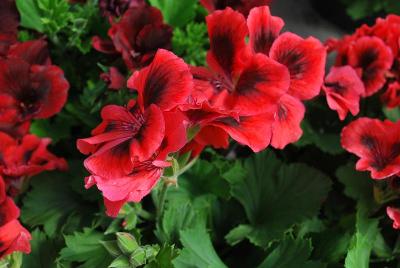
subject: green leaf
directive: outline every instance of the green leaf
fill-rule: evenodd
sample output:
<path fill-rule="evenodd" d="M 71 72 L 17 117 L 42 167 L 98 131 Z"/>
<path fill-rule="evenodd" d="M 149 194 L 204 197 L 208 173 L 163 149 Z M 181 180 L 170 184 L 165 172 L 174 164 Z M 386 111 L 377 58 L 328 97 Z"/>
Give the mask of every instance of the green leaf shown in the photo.
<path fill-rule="evenodd" d="M 376 237 L 374 242 L 373 251 L 376 256 L 383 258 L 390 259 L 393 257 L 393 253 L 391 249 L 386 242 L 381 232 L 379 232 Z"/>
<path fill-rule="evenodd" d="M 174 246 L 163 245 L 156 256 L 154 261 L 150 262 L 146 267 L 147 268 L 173 268 L 172 260 L 177 257 L 178 253 Z"/>
<path fill-rule="evenodd" d="M 23 205 L 21 211 L 21 218 L 24 223 L 32 227 L 43 225 L 45 231 L 49 236 L 53 236 L 71 213 L 82 209 L 79 196 L 73 192 L 69 186 L 69 177 L 62 173 L 58 172 L 46 172 L 34 177 L 32 180 L 32 190 L 28 192 L 28 193 L 23 200 Z"/>
<path fill-rule="evenodd" d="M 302 164 L 297 164 L 285 165 L 280 161 L 270 152 L 263 152 L 245 161 L 245 167 L 248 173 L 247 178 L 234 178 L 230 179 L 232 196 L 236 198 L 243 206 L 250 224 L 245 224 L 239 225 L 239 229 L 233 229 L 227 236 L 228 243 L 233 244 L 247 237 L 253 243 L 258 246 L 267 247 L 272 240 L 282 238 L 283 232 L 293 225 L 316 216 L 323 201 L 326 198 L 330 188 L 331 182 L 326 176 L 317 170 Z M 244 234 L 243 238 L 237 235 Z"/>
<path fill-rule="evenodd" d="M 199 159 L 194 166 L 189 169 L 188 172 L 184 173 L 179 179 L 179 186 L 185 188 L 193 196 L 200 196 L 206 194 L 212 194 L 219 197 L 226 199 L 230 197 L 229 189 L 229 185 L 225 179 L 220 175 L 220 171 L 212 164 L 214 163 Z"/>
<path fill-rule="evenodd" d="M 331 154 L 335 155 L 344 152 L 344 151 L 340 144 L 340 137 L 339 133 L 329 133 L 322 131 L 322 128 L 319 132 L 313 128 L 308 121 L 304 120 L 302 123 L 303 134 L 301 138 L 295 145 L 298 146 L 303 146 L 313 144 L 318 147 L 322 151 Z"/>
<path fill-rule="evenodd" d="M 176 1 L 174 0 L 149 0 L 150 4 L 160 9 L 162 12 L 165 21 L 169 24 L 176 27 L 180 27 L 185 25 L 194 18 L 195 14 L 197 1 L 195 0 Z"/>
<path fill-rule="evenodd" d="M 349 16 L 351 16 L 354 20 L 358 20 L 367 17 L 371 17 L 376 13 L 382 10 L 385 1 L 375 0 L 342 0 L 340 1 L 346 5 L 346 10 Z"/>
<path fill-rule="evenodd" d="M 217 254 L 214 249 L 209 235 L 204 227 L 199 227 L 192 229 L 188 229 L 180 232 L 181 240 L 184 247 L 177 258 L 173 260 L 174 268 L 186 268 L 190 267 L 194 268 L 198 267 L 199 268 L 209 267 L 216 268 L 223 268 L 227 267 L 221 260 Z"/>
<path fill-rule="evenodd" d="M 20 15 L 21 20 L 20 24 L 24 27 L 35 30 L 42 33 L 44 30 L 44 26 L 41 19 L 41 15 L 35 0 L 16 0 L 16 4 Z"/>
<path fill-rule="evenodd" d="M 400 118 L 400 108 L 396 107 L 397 108 L 391 108 L 383 107 L 383 112 L 388 119 L 394 122 L 397 122 Z"/>
<path fill-rule="evenodd" d="M 112 262 L 112 258 L 102 244 L 101 241 L 105 239 L 103 234 L 89 228 L 84 228 L 82 232 L 76 232 L 72 235 L 65 236 L 66 247 L 61 250 L 60 255 L 60 260 L 80 263 L 80 268 L 87 268 L 106 267 Z"/>
<path fill-rule="evenodd" d="M 257 268 L 299 268 L 297 267 L 305 268 L 309 268 L 326 267 L 318 262 L 310 261 L 308 260 L 311 254 L 312 250 L 312 245 L 310 239 L 300 239 L 302 238 L 294 239 L 288 236 L 281 240 L 278 245 Z"/>
<path fill-rule="evenodd" d="M 374 245 L 374 242 L 379 232 L 378 223 L 379 225 L 379 219 L 370 219 L 365 208 L 359 208 L 356 219 L 356 232 L 353 237 L 348 253 L 345 260 L 345 268 L 368 268 L 371 251 Z"/>
<path fill-rule="evenodd" d="M 171 192 L 165 208 L 163 216 L 160 222 L 157 226 L 155 233 L 160 241 L 166 243 L 175 243 L 179 241 L 179 231 L 198 226 L 205 226 L 206 224 L 207 215 L 211 205 L 208 197 L 200 197 L 193 201 L 188 200 L 185 198 L 179 198 L 175 193 L 175 195 Z"/>
<path fill-rule="evenodd" d="M 52 139 L 53 145 L 62 139 L 66 139 L 70 137 L 71 133 L 70 134 L 70 129 L 73 123 L 70 118 L 64 117 L 60 113 L 53 121 L 48 119 L 44 120 L 34 120 L 31 125 L 30 132 L 35 135 L 41 137 L 48 137 Z"/>
<path fill-rule="evenodd" d="M 337 227 L 335 228 L 329 228 L 322 232 L 311 235 L 314 247 L 314 251 L 313 256 L 318 259 L 331 263 L 335 263 L 343 259 L 347 252 L 350 242 L 352 236 L 350 232 Z"/>
<path fill-rule="evenodd" d="M 368 172 L 364 172 L 356 171 L 354 163 L 350 163 L 345 166 L 340 166 L 336 172 L 336 175 L 340 182 L 344 184 L 345 188 L 344 192 L 348 197 L 352 198 L 367 207 L 371 207 L 374 203 L 373 190 L 373 181 L 369 176 Z"/>
<path fill-rule="evenodd" d="M 189 64 L 197 66 L 205 64 L 205 60 L 206 56 L 207 46 L 209 42 L 207 34 L 207 27 L 205 23 L 197 23 L 191 22 L 184 28 L 174 28 L 172 43 L 174 52 L 181 57 Z M 199 127 L 195 127 L 189 128 L 188 134 L 188 138 L 190 141 L 199 130 Z"/>
<path fill-rule="evenodd" d="M 387 0 L 383 2 L 385 10 L 387 13 L 391 13 L 400 14 L 400 2 L 397 0 Z"/>
<path fill-rule="evenodd" d="M 39 229 L 35 229 L 31 234 L 32 235 L 31 246 L 31 253 L 23 255 L 23 263 L 22 268 L 53 267 L 55 266 L 55 262 L 57 255 L 57 248 L 54 241 L 50 240 L 45 233 L 40 231 Z"/>

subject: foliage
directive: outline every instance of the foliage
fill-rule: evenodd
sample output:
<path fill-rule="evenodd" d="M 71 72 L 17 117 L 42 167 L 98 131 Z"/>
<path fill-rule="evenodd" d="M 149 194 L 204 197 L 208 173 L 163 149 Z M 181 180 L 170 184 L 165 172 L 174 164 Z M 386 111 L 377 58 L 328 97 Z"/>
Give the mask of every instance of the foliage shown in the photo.
<path fill-rule="evenodd" d="M 355 20 L 364 19 L 362 18 L 370 17 L 380 12 L 400 14 L 400 3 L 395 0 L 386 0 L 388 1 L 374 0 L 369 1 L 363 0 L 357 0 L 355 1 L 351 0 L 341 0 L 346 6 L 347 13 Z"/>
<path fill-rule="evenodd" d="M 289 145 L 283 150 L 268 149 L 253 156 L 249 150 L 237 144 L 218 150 L 207 149 L 193 161 L 194 165 L 186 172 L 167 184 L 165 203 L 159 206 L 165 181 L 161 180 L 150 196 L 145 197 L 141 203 L 126 204 L 115 219 L 105 216 L 103 201 L 96 187 L 84 190 L 84 178 L 88 175 L 82 166 L 83 158 L 76 150 L 76 139 L 89 136 L 91 131 L 100 121 L 100 109 L 107 104 L 125 104 L 137 94 L 124 88 L 118 91 L 109 90 L 99 74 L 108 71 L 110 66 L 122 66 L 122 62 L 96 52 L 91 47 L 91 39 L 93 35 L 105 36 L 109 27 L 107 19 L 101 16 L 96 0 L 88 0 L 86 4 L 72 4 L 65 0 L 16 0 L 21 17 L 20 40 L 28 40 L 41 36 L 48 39 L 53 62 L 62 67 L 71 85 L 68 102 L 63 110 L 53 118 L 33 120 L 29 131 L 41 137 L 50 137 L 53 141 L 51 150 L 69 160 L 69 172 L 48 172 L 32 177 L 17 202 L 21 210 L 21 222 L 32 234 L 32 253 L 28 255 L 14 253 L 0 262 L 0 267 L 74 267 L 91 268 L 114 267 L 178 268 L 189 267 L 256 267 L 260 268 L 329 267 L 364 268 L 373 262 L 378 267 L 396 267 L 400 253 L 400 244 L 397 233 L 391 229 L 392 222 L 382 216 L 387 205 L 396 204 L 393 196 L 397 195 L 387 182 L 373 182 L 368 173 L 355 171 L 355 158 L 345 153 L 340 144 L 340 131 L 352 118 L 340 123 L 336 114 L 329 110 L 321 97 L 307 104 L 307 113 L 302 125 L 303 136 L 297 143 Z M 205 65 L 206 52 L 209 44 L 203 10 L 196 1 L 150 0 L 149 3 L 162 11 L 165 21 L 173 26 L 173 52 L 193 66 Z M 397 1 L 358 1 L 347 1 L 349 14 L 356 20 L 381 11 L 400 13 Z M 360 107 L 360 116 L 370 116 L 397 121 L 400 117 L 399 109 L 376 109 L 379 100 L 376 96 Z M 175 158 L 174 167 L 188 164 L 189 154 Z"/>

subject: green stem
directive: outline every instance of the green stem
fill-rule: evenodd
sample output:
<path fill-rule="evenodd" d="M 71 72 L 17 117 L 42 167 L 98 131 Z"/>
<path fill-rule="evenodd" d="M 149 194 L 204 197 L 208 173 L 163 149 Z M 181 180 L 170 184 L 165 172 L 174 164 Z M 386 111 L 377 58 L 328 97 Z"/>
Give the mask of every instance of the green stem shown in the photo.
<path fill-rule="evenodd" d="M 163 180 L 163 184 L 161 189 L 159 193 L 158 199 L 157 212 L 156 218 L 157 222 L 159 222 L 163 214 L 165 203 L 166 198 L 168 189 L 168 184 L 164 181 Z"/>
<path fill-rule="evenodd" d="M 172 178 L 168 177 L 163 177 L 162 183 L 163 183 L 162 187 L 158 195 L 158 199 L 156 218 L 157 222 L 159 222 L 163 214 L 165 203 L 166 198 L 168 189 L 171 184 L 169 181 Z M 174 174 L 173 178 L 175 178 L 175 180 L 194 165 L 198 158 L 195 158 L 192 160 L 175 174 Z"/>

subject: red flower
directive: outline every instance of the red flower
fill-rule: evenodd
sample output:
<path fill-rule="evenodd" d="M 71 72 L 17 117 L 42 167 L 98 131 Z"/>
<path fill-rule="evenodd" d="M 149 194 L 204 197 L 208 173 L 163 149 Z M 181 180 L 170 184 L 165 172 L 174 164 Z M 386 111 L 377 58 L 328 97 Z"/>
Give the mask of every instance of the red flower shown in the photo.
<path fill-rule="evenodd" d="M 3 100 L 0 104 L 1 110 L 9 116 L 1 121 L 10 122 L 21 122 L 35 118 L 47 118 L 59 112 L 66 102 L 69 85 L 65 78 L 62 70 L 56 66 L 51 65 L 49 66 L 29 65 L 27 62 L 20 59 L 10 59 L 6 60 L 0 60 L 0 95 Z"/>
<path fill-rule="evenodd" d="M 396 229 L 400 229 L 400 210 L 397 208 L 391 207 L 387 207 L 387 211 L 386 209 L 387 214 L 393 221 L 393 228 Z"/>
<path fill-rule="evenodd" d="M 342 130 L 341 139 L 342 147 L 348 151 L 360 157 L 356 165 L 356 169 L 362 171 L 370 170 L 373 179 L 384 179 L 400 172 L 400 122 L 394 123 L 388 120 L 382 121 L 377 119 L 363 118 L 359 118 L 351 123 Z"/>
<path fill-rule="evenodd" d="M 31 250 L 29 242 L 32 238 L 29 232 L 20 224 L 18 220 L 13 220 L 0 227 L 0 258 L 1 258 L 16 251 L 25 252 L 23 253 L 29 254 Z"/>
<path fill-rule="evenodd" d="M 275 148 L 279 149 L 283 149 L 287 144 L 295 142 L 301 138 L 303 132 L 300 125 L 305 113 L 305 108 L 302 102 L 296 98 L 288 94 L 283 95 L 279 102 L 276 106 L 276 110 L 274 114 L 274 122 L 272 126 L 272 134 L 271 145 Z"/>
<path fill-rule="evenodd" d="M 301 100 L 308 100 L 318 95 L 323 81 L 325 69 L 326 55 L 326 51 L 320 41 L 312 37 L 304 39 L 294 34 L 288 32 L 279 36 L 272 45 L 270 52 L 270 57 L 284 65 L 289 69 L 290 77 L 290 87 L 288 93 L 289 94 Z"/>
<path fill-rule="evenodd" d="M 345 66 L 341 67 L 332 67 L 330 71 L 325 80 L 325 84 L 322 88 L 325 92 L 328 105 L 331 109 L 337 111 L 341 120 L 345 120 L 344 119 L 349 111 L 354 115 L 357 115 L 359 111 L 359 104 L 360 98 L 365 92 L 364 86 L 362 82 L 353 68 L 349 66 Z"/>
<path fill-rule="evenodd" d="M 104 198 L 108 216 L 117 216 L 119 210 L 125 202 L 140 202 L 142 198 L 148 194 L 158 181 L 165 167 L 170 166 L 170 163 L 165 162 L 167 155 L 171 152 L 175 152 L 182 148 L 186 142 L 186 133 L 182 122 L 183 118 L 179 112 L 167 112 L 165 115 L 166 124 L 165 129 L 165 138 L 159 148 L 149 159 L 142 161 L 131 159 L 129 165 L 131 169 L 128 173 L 122 176 L 106 177 L 95 175 L 89 176 L 86 180 L 85 187 L 88 188 L 96 184 L 98 189 L 102 191 Z M 125 168 L 122 165 L 115 168 Z"/>
<path fill-rule="evenodd" d="M 100 10 L 101 10 L 104 16 L 119 17 L 124 14 L 124 13 L 128 8 L 141 6 L 145 5 L 145 1 L 143 0 L 100 0 L 99 3 Z"/>
<path fill-rule="evenodd" d="M 67 168 L 67 164 L 65 160 L 57 157 L 47 150 L 47 146 L 50 144 L 51 140 L 47 138 L 39 138 L 36 136 L 30 134 L 26 135 L 19 141 L 4 133 L 0 133 L 0 139 L 2 142 L 0 146 L 0 173 L 7 177 L 13 178 L 17 178 L 25 176 L 33 176 L 41 172 L 56 169 L 64 170 Z"/>
<path fill-rule="evenodd" d="M 394 14 L 390 14 L 385 18 L 377 18 L 375 25 L 371 26 L 364 25 L 358 29 L 356 31 L 354 35 L 359 38 L 365 36 L 375 36 L 381 39 L 384 43 L 390 47 L 394 56 L 398 56 L 400 51 L 399 52 L 400 24 L 400 17 Z"/>
<path fill-rule="evenodd" d="M 184 124 L 185 118 L 177 108 L 188 101 L 193 85 L 192 76 L 188 67 L 183 61 L 172 53 L 165 50 L 159 50 L 150 66 L 134 73 L 128 82 L 128 86 L 138 92 L 138 102 L 131 101 L 126 108 L 114 105 L 110 105 L 103 108 L 102 113 L 103 122 L 91 133 L 95 136 L 90 138 L 78 140 L 77 146 L 82 153 L 91 154 L 85 161 L 85 166 L 93 176 L 88 181 L 87 186 L 95 184 L 102 191 L 106 200 L 122 205 L 126 201 L 133 201 L 137 202 L 150 191 L 162 173 L 162 168 L 168 165 L 165 161 L 168 154 L 179 150 L 186 144 L 186 128 Z M 125 189 L 119 189 L 124 185 Z"/>
<path fill-rule="evenodd" d="M 364 84 L 366 90 L 364 96 L 369 96 L 375 93 L 384 86 L 386 81 L 385 74 L 391 67 L 393 62 L 393 57 L 390 48 L 384 44 L 382 40 L 376 37 L 366 37 L 368 36 L 357 39 L 349 48 L 348 53 L 348 64 L 355 68 Z"/>
<path fill-rule="evenodd" d="M 384 94 L 382 96 L 382 100 L 385 104 L 386 106 L 390 108 L 394 108 L 400 105 L 400 85 L 397 81 L 390 84 L 389 84 L 388 88 Z"/>
<path fill-rule="evenodd" d="M 255 53 L 262 53 L 268 56 L 271 47 L 273 43 L 278 37 L 284 25 L 284 21 L 280 17 L 276 17 L 271 15 L 269 7 L 261 7 L 252 9 L 249 15 L 247 20 L 247 24 L 249 29 L 249 44 L 252 49 Z"/>
<path fill-rule="evenodd" d="M 289 75 L 286 67 L 262 54 L 251 55 L 246 47 L 245 40 L 247 29 L 244 17 L 239 13 L 228 8 L 223 11 L 217 11 L 207 17 L 207 22 L 210 41 L 210 49 L 207 55 L 207 62 L 211 70 L 208 80 L 210 89 L 215 93 L 209 101 L 214 106 L 229 110 L 237 111 L 241 115 L 246 116 L 258 114 L 267 112 L 270 108 L 287 90 L 289 82 Z"/>
<path fill-rule="evenodd" d="M 118 90 L 125 87 L 126 85 L 126 78 L 119 72 L 117 68 L 111 66 L 108 73 L 102 73 L 100 76 L 100 78 L 108 84 L 108 88 L 112 90 Z"/>
<path fill-rule="evenodd" d="M 229 7 L 240 12 L 241 13 L 245 16 L 247 16 L 252 8 L 267 5 L 269 5 L 272 0 L 200 0 L 200 3 L 211 13 L 215 11 L 216 10 L 221 10 L 227 8 L 225 7 Z"/>
<path fill-rule="evenodd" d="M 0 176 L 0 259 L 7 255 L 12 253 L 15 251 L 21 251 L 25 253 L 30 253 L 30 244 L 31 236 L 27 230 L 19 223 L 17 219 L 19 216 L 19 210 L 16 206 L 12 199 L 6 196 L 6 191 L 4 181 Z"/>
<path fill-rule="evenodd" d="M 93 38 L 93 47 L 99 51 L 107 53 L 120 53 L 126 65 L 131 69 L 136 69 L 148 65 L 152 60 L 158 48 L 171 49 L 172 28 L 168 25 L 163 23 L 163 18 L 161 12 L 156 8 L 145 5 L 141 5 L 127 10 L 119 21 L 113 24 L 108 33 L 113 43 L 107 40 L 103 41 L 98 37 Z"/>

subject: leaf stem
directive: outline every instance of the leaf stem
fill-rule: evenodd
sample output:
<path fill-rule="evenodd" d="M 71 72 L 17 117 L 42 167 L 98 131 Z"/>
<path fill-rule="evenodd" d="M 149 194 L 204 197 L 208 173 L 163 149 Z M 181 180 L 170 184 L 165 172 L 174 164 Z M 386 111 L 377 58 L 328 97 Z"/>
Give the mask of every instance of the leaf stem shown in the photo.
<path fill-rule="evenodd" d="M 157 222 L 159 222 L 163 214 L 165 203 L 166 198 L 168 189 L 168 182 L 167 184 L 164 180 L 163 183 L 163 184 L 161 189 L 159 193 L 158 200 L 157 210 L 156 217 Z"/>

